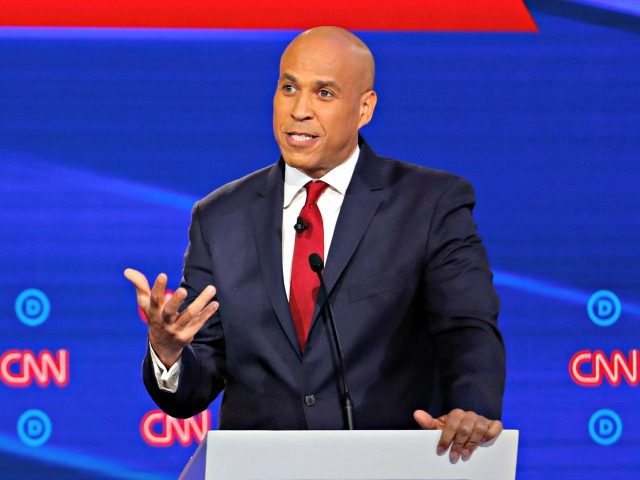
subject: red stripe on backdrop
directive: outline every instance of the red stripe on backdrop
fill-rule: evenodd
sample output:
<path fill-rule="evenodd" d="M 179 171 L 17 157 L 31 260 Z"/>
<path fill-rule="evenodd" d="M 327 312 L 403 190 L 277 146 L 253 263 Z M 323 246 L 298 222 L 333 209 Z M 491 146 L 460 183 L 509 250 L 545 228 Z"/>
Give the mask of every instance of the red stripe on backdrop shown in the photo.
<path fill-rule="evenodd" d="M 93 27 L 215 28 L 280 29 L 302 29 L 318 25 L 339 25 L 353 30 L 454 31 L 538 31 L 534 21 L 521 0 L 367 0 L 324 0 L 320 2 L 263 0 L 234 1 L 205 0 L 0 0 L 0 26 Z"/>

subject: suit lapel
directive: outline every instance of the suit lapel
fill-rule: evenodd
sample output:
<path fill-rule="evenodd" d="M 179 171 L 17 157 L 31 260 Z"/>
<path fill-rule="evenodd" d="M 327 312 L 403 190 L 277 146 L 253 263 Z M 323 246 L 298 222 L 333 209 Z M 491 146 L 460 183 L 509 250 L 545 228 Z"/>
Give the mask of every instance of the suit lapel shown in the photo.
<path fill-rule="evenodd" d="M 282 270 L 282 239 L 281 235 L 283 196 L 283 165 L 281 161 L 269 169 L 265 188 L 258 193 L 258 197 L 251 207 L 252 211 L 252 223 L 261 271 L 265 287 L 281 327 L 297 355 L 301 356 L 294 325 L 292 321 L 283 281 Z"/>
<path fill-rule="evenodd" d="M 324 277 L 329 296 L 333 290 L 361 241 L 383 198 L 383 173 L 385 169 L 380 160 L 362 138 L 360 138 L 361 153 L 343 202 L 332 241 L 324 272 Z M 284 163 L 280 161 L 268 170 L 266 186 L 259 192 L 256 200 L 252 205 L 252 223 L 261 271 L 265 287 L 281 327 L 297 356 L 302 358 L 286 295 L 282 273 L 282 212 L 284 184 Z M 320 311 L 320 305 L 316 305 L 313 322 L 317 321 Z"/>
<path fill-rule="evenodd" d="M 324 273 L 324 277 L 329 296 L 330 295 L 361 241 L 382 200 L 383 190 L 382 168 L 375 154 L 361 138 L 360 146 L 361 150 L 360 157 L 347 191 L 342 205 L 332 240 Z M 314 319 L 316 321 L 320 308 L 316 308 Z"/>

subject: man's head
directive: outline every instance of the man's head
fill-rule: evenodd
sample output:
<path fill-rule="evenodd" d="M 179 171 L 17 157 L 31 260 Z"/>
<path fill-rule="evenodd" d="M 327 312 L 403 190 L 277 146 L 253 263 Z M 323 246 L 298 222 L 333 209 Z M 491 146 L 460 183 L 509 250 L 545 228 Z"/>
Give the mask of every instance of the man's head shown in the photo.
<path fill-rule="evenodd" d="M 275 93 L 273 121 L 275 138 L 280 147 L 285 162 L 289 165 L 304 171 L 310 176 L 318 178 L 346 160 L 356 147 L 359 128 L 370 122 L 377 100 L 376 94 L 373 90 L 374 72 L 374 59 L 368 47 L 352 33 L 337 27 L 317 27 L 302 33 L 289 44 L 281 58 L 278 86 Z"/>

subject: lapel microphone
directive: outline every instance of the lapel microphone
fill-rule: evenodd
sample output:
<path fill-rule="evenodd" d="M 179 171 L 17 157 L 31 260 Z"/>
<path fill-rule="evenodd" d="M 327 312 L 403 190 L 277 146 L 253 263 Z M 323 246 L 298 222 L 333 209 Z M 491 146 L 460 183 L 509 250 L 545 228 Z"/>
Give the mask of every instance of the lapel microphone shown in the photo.
<path fill-rule="evenodd" d="M 304 222 L 304 220 L 300 215 L 299 217 L 298 215 L 296 224 L 294 226 L 294 230 L 295 228 L 296 232 L 300 233 L 304 231 L 309 228 L 308 224 Z"/>
<path fill-rule="evenodd" d="M 342 386 L 343 402 L 343 411 L 345 418 L 345 430 L 355 430 L 354 423 L 354 419 L 353 404 L 348 387 L 346 377 L 346 369 L 344 359 L 337 332 L 332 309 L 330 304 L 327 290 L 323 278 L 322 272 L 324 268 L 324 263 L 322 257 L 316 253 L 312 253 L 309 257 L 310 268 L 318 275 L 320 282 L 320 287 L 323 297 L 323 315 L 331 333 L 335 351 L 339 360 L 338 369 Z"/>

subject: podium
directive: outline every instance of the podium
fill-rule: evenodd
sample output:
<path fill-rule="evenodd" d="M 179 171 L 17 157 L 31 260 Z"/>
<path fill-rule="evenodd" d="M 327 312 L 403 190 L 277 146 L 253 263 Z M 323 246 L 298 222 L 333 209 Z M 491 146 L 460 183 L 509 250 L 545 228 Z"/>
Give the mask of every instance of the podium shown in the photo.
<path fill-rule="evenodd" d="M 374 431 L 209 431 L 181 474 L 178 480 L 515 480 L 518 439 L 518 430 L 506 430 L 489 446 L 480 446 L 468 461 L 459 460 L 455 465 L 451 463 L 447 454 L 440 456 L 436 455 L 436 448 L 441 432 L 420 430 L 378 430 Z"/>

